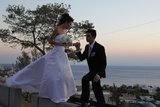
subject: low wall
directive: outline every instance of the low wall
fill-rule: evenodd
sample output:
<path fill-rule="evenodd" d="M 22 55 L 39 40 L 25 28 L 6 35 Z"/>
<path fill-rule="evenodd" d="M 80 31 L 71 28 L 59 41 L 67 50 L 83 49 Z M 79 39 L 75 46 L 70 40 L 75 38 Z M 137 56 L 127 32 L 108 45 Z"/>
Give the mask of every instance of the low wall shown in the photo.
<path fill-rule="evenodd" d="M 11 88 L 1 85 L 0 86 L 0 107 L 21 107 L 22 101 L 22 90 L 17 88 Z M 81 104 L 81 101 L 79 97 L 74 96 L 70 98 L 68 102 L 60 103 L 55 103 L 50 100 L 50 99 L 39 97 L 38 94 L 32 94 L 31 101 L 31 106 L 29 107 L 76 107 Z M 103 104 L 93 101 L 89 101 L 90 105 L 94 107 L 96 106 L 97 107 L 118 107 L 113 105 L 107 104 Z"/>
<path fill-rule="evenodd" d="M 22 92 L 21 89 L 14 88 L 10 88 L 2 85 L 0 85 L 0 106 L 5 107 L 21 107 L 22 96 Z"/>
<path fill-rule="evenodd" d="M 89 103 L 91 107 L 117 107 L 117 106 L 109 104 L 100 103 L 95 101 L 89 100 Z M 70 98 L 68 102 L 73 103 L 78 105 L 82 104 L 81 103 L 80 97 L 75 95 L 76 96 L 73 96 Z"/>
<path fill-rule="evenodd" d="M 76 107 L 77 105 L 70 103 L 67 102 L 63 103 L 55 103 L 50 100 L 50 99 L 38 97 L 38 95 L 32 95 L 31 100 L 31 107 Z"/>

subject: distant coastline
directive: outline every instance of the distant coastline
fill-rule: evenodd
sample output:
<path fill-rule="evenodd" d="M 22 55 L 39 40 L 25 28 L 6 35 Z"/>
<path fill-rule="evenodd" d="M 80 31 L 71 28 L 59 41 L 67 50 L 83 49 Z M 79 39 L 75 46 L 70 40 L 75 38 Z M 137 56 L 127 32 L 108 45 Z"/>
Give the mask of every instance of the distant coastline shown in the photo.
<path fill-rule="evenodd" d="M 6 68 L 6 67 L 9 68 L 13 66 L 15 64 L 0 64 L 0 66 Z"/>
<path fill-rule="evenodd" d="M 106 67 L 128 67 L 128 68 L 132 67 L 130 68 L 135 67 L 133 68 L 138 67 L 139 68 L 143 67 L 147 67 L 152 68 L 152 67 L 156 68 L 160 68 L 160 66 L 149 66 L 139 65 L 141 66 L 133 65 L 109 65 Z M 3 67 L 12 67 L 12 66 L 16 64 L 14 63 L 7 63 L 9 64 L 5 63 L 7 64 L 3 63 L 5 64 L 1 63 L 0 66 Z M 72 63 L 71 66 L 86 66 L 88 65 L 83 63 L 81 64 L 78 63 L 74 64 Z"/>
<path fill-rule="evenodd" d="M 117 66 L 113 65 L 115 66 L 107 66 L 106 71 L 106 78 L 103 78 L 102 80 L 102 84 L 109 85 L 113 86 L 111 85 L 115 84 L 117 86 L 122 86 L 120 85 L 124 84 L 128 86 L 137 84 L 141 85 L 152 86 L 160 87 L 160 66 Z M 81 80 L 84 75 L 89 72 L 89 69 L 87 65 L 73 64 L 71 64 L 72 71 L 75 79 L 76 85 L 81 86 Z M 14 64 L 0 64 L 0 67 L 2 70 L 6 68 L 10 68 L 14 67 Z"/>

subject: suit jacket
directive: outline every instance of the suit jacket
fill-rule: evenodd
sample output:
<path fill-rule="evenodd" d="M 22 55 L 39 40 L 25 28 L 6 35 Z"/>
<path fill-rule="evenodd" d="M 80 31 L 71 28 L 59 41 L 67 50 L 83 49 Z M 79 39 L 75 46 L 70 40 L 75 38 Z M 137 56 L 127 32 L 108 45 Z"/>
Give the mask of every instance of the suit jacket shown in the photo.
<path fill-rule="evenodd" d="M 87 44 L 85 47 L 85 49 L 83 53 L 79 52 L 78 52 L 75 54 L 79 57 L 80 61 L 85 60 L 83 59 L 87 59 L 87 62 L 89 67 L 90 73 L 92 73 L 94 75 L 98 74 L 99 76 L 105 78 L 106 76 L 105 71 L 107 63 L 106 58 L 105 50 L 103 46 L 96 42 L 95 43 L 93 47 L 89 57 L 88 56 L 89 45 Z"/>

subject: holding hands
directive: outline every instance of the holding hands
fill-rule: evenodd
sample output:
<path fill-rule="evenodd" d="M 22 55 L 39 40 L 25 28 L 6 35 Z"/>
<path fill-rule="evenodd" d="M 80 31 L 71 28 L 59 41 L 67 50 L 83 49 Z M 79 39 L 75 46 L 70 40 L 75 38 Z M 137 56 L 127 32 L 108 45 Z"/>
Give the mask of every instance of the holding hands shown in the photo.
<path fill-rule="evenodd" d="M 76 48 L 76 50 L 80 50 L 80 46 L 81 46 L 80 42 L 75 42 L 77 43 L 73 43 L 73 46 L 77 47 Z"/>
<path fill-rule="evenodd" d="M 61 45 L 67 47 L 72 46 L 72 43 L 71 42 L 67 43 L 69 42 L 64 42 L 60 43 L 63 44 Z"/>

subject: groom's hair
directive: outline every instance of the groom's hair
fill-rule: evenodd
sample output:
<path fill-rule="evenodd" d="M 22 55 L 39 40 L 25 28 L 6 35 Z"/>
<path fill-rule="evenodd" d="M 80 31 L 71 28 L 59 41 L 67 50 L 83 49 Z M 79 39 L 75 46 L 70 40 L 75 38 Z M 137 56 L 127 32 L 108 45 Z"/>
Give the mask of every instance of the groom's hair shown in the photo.
<path fill-rule="evenodd" d="M 88 29 L 85 33 L 90 33 L 92 37 L 96 38 L 97 32 L 96 34 L 96 30 L 92 29 Z"/>

